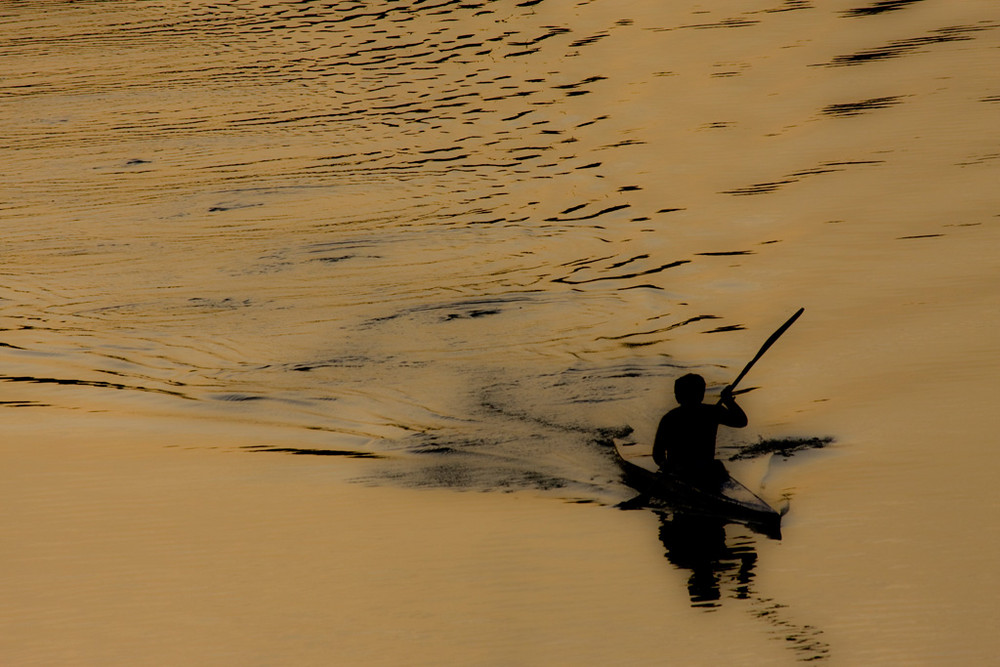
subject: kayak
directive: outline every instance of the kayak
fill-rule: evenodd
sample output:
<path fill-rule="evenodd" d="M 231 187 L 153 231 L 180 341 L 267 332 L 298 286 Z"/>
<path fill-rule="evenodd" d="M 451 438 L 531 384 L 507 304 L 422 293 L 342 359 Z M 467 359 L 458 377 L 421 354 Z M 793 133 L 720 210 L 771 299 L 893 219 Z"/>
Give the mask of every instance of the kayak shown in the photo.
<path fill-rule="evenodd" d="M 623 444 L 615 443 L 614 451 L 618 464 L 622 468 L 624 481 L 650 501 L 657 501 L 680 513 L 699 515 L 743 523 L 769 536 L 780 538 L 781 513 L 728 474 L 718 490 L 702 488 L 677 476 L 647 467 L 622 451 Z M 651 459 L 645 457 L 651 466 Z"/>

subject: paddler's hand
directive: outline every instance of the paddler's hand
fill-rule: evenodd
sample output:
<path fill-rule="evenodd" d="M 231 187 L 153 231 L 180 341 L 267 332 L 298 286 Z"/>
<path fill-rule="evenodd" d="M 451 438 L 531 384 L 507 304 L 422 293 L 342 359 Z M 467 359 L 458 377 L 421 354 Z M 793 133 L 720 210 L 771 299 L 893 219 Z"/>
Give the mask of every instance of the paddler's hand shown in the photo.
<path fill-rule="evenodd" d="M 720 398 L 720 402 L 725 403 L 730 403 L 734 402 L 733 389 L 731 385 L 726 387 L 721 391 Z"/>

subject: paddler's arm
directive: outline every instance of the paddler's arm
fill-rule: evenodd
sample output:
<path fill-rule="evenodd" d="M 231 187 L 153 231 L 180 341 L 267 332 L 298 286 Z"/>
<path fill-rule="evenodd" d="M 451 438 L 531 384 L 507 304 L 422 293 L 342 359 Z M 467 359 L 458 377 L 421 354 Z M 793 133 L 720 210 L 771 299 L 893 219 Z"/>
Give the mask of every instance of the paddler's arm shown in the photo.
<path fill-rule="evenodd" d="M 722 408 L 719 422 L 723 425 L 734 428 L 742 428 L 748 425 L 748 419 L 746 414 L 736 402 L 733 395 L 733 391 L 731 386 L 727 386 L 721 392 L 719 405 Z"/>

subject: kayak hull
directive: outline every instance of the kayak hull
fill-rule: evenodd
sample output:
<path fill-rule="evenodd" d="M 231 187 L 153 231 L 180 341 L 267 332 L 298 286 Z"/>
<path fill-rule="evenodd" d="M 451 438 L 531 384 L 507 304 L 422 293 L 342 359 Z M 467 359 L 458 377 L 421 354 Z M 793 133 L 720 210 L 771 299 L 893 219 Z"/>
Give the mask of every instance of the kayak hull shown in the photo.
<path fill-rule="evenodd" d="M 679 513 L 699 515 L 743 523 L 769 536 L 780 537 L 781 513 L 728 474 L 717 490 L 703 488 L 668 473 L 652 470 L 628 459 L 617 444 L 614 449 L 617 461 L 622 470 L 624 482 L 654 504 L 665 505 Z"/>

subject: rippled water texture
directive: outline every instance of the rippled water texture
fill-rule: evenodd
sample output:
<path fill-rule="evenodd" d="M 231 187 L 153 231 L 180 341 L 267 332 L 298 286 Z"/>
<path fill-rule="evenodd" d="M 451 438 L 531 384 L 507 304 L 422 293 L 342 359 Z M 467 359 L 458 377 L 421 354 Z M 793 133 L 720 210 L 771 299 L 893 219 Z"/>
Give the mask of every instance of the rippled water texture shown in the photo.
<path fill-rule="evenodd" d="M 268 513 L 302 483 L 300 501 L 355 503 L 345 530 L 358 535 L 410 502 L 414 520 L 454 522 L 441 550 L 465 567 L 462 536 L 478 507 L 504 527 L 475 557 L 493 563 L 521 544 L 544 570 L 548 550 L 587 549 L 586 531 L 614 526 L 618 546 L 598 549 L 590 566 L 639 553 L 628 582 L 673 576 L 669 611 L 648 591 L 628 609 L 700 640 L 654 649 L 653 631 L 620 625 L 574 659 L 667 661 L 840 659 L 841 664 L 976 664 L 996 655 L 996 469 L 998 168 L 1000 10 L 992 0 L 749 0 L 702 3 L 597 0 L 312 2 L 12 1 L 0 2 L 1 260 L 0 271 L 0 427 L 25 476 L 5 485 L 23 508 L 9 530 L 14 554 L 33 539 L 72 554 L 74 538 L 27 537 L 18 530 L 57 513 L 27 480 L 58 458 L 69 476 L 58 483 L 66 508 L 94 489 L 125 483 L 107 471 L 146 452 L 129 479 L 143 481 L 173 443 L 179 471 L 215 470 L 235 507 L 245 478 L 286 480 Z M 781 543 L 728 529 L 712 568 L 737 611 L 698 589 L 698 568 L 670 549 L 680 528 L 666 518 L 607 509 L 629 496 L 608 453 L 607 438 L 627 432 L 647 444 L 677 374 L 700 371 L 715 391 L 733 377 L 771 331 L 801 305 L 807 313 L 744 382 L 751 428 L 723 436 L 723 453 L 749 485 L 791 508 Z M 527 612 L 554 591 L 531 584 L 513 593 L 479 590 L 524 623 L 516 634 L 495 629 L 491 615 L 451 606 L 481 623 L 474 645 L 448 644 L 457 663 L 508 664 L 560 660 L 550 643 L 580 618 Z M 349 594 L 370 600 L 362 619 L 417 592 L 416 584 L 367 579 Z M 6 642 L 14 661 L 70 660 L 71 653 L 40 653 L 39 642 Z M 199 512 L 181 487 L 163 491 L 155 512 Z M 307 513 L 279 543 L 295 554 L 322 515 Z M 28 569 L 46 582 L 43 547 L 14 556 L 8 571 Z M 441 647 L 410 651 L 401 634 L 386 662 L 442 656 Z M 8 619 L 28 599 L 48 621 L 41 582 L 7 604 Z M 72 470 L 100 462 L 93 488 L 74 486 Z M 217 548 L 227 559 L 260 537 L 250 531 Z M 579 603 L 598 610 L 612 594 L 597 586 Z M 331 559 L 360 565 L 371 555 L 360 547 Z M 350 636 L 357 661 L 379 643 Z M 746 636 L 768 636 L 770 649 L 740 649 Z M 84 517 L 110 516 L 111 493 Z M 454 490 L 522 492 L 484 499 Z M 81 649 L 78 661 L 121 658 Z M 61 593 L 86 608 L 91 593 Z M 323 646 L 301 660 L 325 665 Z M 550 535 L 565 520 L 580 533 Z M 538 528 L 520 535 L 511 516 Z"/>

